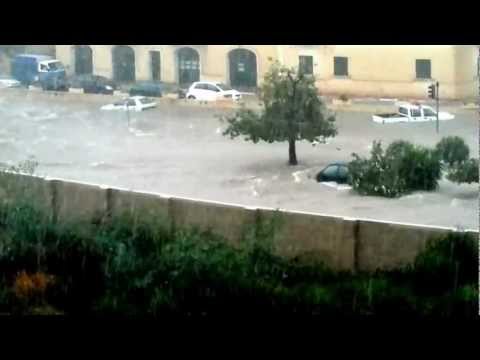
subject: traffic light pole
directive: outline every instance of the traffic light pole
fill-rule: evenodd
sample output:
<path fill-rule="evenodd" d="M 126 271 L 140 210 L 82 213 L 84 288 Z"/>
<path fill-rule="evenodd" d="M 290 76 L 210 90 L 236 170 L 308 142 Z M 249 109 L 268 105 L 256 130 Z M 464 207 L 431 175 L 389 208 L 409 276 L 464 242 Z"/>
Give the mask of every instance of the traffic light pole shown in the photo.
<path fill-rule="evenodd" d="M 437 135 L 439 132 L 439 83 L 437 80 L 436 85 L 436 129 Z"/>

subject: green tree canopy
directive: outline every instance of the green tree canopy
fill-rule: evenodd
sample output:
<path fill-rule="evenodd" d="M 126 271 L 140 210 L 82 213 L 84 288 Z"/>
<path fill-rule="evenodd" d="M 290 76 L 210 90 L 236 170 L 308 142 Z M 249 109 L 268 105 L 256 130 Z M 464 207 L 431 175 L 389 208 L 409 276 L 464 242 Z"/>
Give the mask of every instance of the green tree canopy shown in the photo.
<path fill-rule="evenodd" d="M 262 140 L 270 143 L 288 141 L 289 145 L 289 165 L 297 165 L 297 161 L 295 144 L 297 140 L 306 140 L 310 142 L 319 141 L 327 137 L 332 137 L 336 135 L 335 116 L 329 112 L 319 95 L 315 83 L 315 78 L 285 67 L 275 62 L 265 76 L 260 92 L 260 99 L 263 106 L 261 111 L 257 112 L 250 109 L 243 108 L 239 110 L 232 116 L 227 116 L 226 120 L 229 124 L 223 135 L 229 135 L 232 139 L 242 135 L 246 141 L 252 141 L 256 143 Z"/>

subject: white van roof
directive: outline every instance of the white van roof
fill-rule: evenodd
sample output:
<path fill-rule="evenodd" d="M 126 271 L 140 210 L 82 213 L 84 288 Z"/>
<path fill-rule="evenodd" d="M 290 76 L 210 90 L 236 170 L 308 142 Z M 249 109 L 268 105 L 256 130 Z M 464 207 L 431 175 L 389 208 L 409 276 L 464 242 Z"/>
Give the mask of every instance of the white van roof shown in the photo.
<path fill-rule="evenodd" d="M 46 55 L 30 54 L 20 54 L 16 56 L 19 58 L 33 58 L 37 60 L 38 62 L 43 61 L 50 60 L 54 60 L 54 58 L 50 56 Z"/>

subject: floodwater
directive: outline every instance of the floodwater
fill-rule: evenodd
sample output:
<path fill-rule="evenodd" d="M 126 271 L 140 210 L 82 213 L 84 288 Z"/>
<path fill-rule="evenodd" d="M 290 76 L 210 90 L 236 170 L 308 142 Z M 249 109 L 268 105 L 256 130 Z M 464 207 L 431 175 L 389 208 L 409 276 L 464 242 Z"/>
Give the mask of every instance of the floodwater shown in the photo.
<path fill-rule="evenodd" d="M 300 164 L 294 167 L 287 165 L 288 148 L 286 143 L 254 144 L 238 139 L 232 140 L 221 135 L 225 127 L 217 117 L 223 112 L 211 108 L 173 105 L 163 101 L 158 108 L 139 113 L 131 112 L 129 117 L 122 111 L 99 111 L 100 106 L 115 101 L 113 96 L 41 93 L 8 89 L 0 91 L 0 163 L 13 165 L 34 155 L 39 164 L 37 174 L 139 190 L 143 190 L 255 206 L 262 206 L 343 216 L 477 229 L 479 225 L 478 204 L 478 184 L 454 184 L 443 179 L 436 192 L 419 192 L 397 199 L 361 196 L 352 192 L 349 187 L 317 183 L 314 179 L 316 173 L 331 161 L 350 161 L 352 151 L 367 156 L 373 140 L 381 140 L 386 144 L 399 138 L 432 147 L 442 136 L 457 135 L 465 139 L 471 150 L 471 156 L 478 157 L 478 115 L 473 111 L 459 110 L 455 120 L 440 123 L 440 135 L 435 134 L 435 123 L 401 124 L 378 124 L 371 122 L 369 113 L 341 112 L 337 114 L 339 135 L 325 144 L 312 145 L 307 142 L 297 143 L 297 154 Z"/>

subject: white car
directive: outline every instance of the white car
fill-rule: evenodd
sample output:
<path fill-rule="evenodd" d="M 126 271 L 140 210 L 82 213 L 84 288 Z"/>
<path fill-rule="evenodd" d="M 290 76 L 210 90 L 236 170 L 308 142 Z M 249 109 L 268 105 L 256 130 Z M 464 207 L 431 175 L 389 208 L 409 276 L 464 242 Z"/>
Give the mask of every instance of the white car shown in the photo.
<path fill-rule="evenodd" d="M 204 101 L 214 101 L 222 99 L 230 99 L 234 101 L 239 101 L 242 97 L 241 93 L 224 84 L 215 82 L 194 82 L 190 87 L 186 95 L 186 98 L 195 100 Z"/>
<path fill-rule="evenodd" d="M 126 110 L 133 111 L 143 111 L 143 110 L 156 107 L 156 102 L 149 98 L 141 96 L 134 96 L 119 101 L 112 104 L 105 105 L 101 107 L 101 110 L 119 110 L 128 111 Z"/>
<path fill-rule="evenodd" d="M 437 116 L 436 112 L 432 107 L 424 105 L 405 103 L 399 103 L 397 111 L 398 112 L 394 113 L 376 114 L 372 116 L 372 121 L 383 124 L 387 123 L 410 122 L 421 122 L 436 121 Z M 439 111 L 439 121 L 452 120 L 456 117 L 454 115 L 447 112 Z"/>
<path fill-rule="evenodd" d="M 21 85 L 21 83 L 15 79 L 11 78 L 13 77 L 5 76 L 1 76 L 0 74 L 0 88 L 7 88 L 20 87 Z"/>

